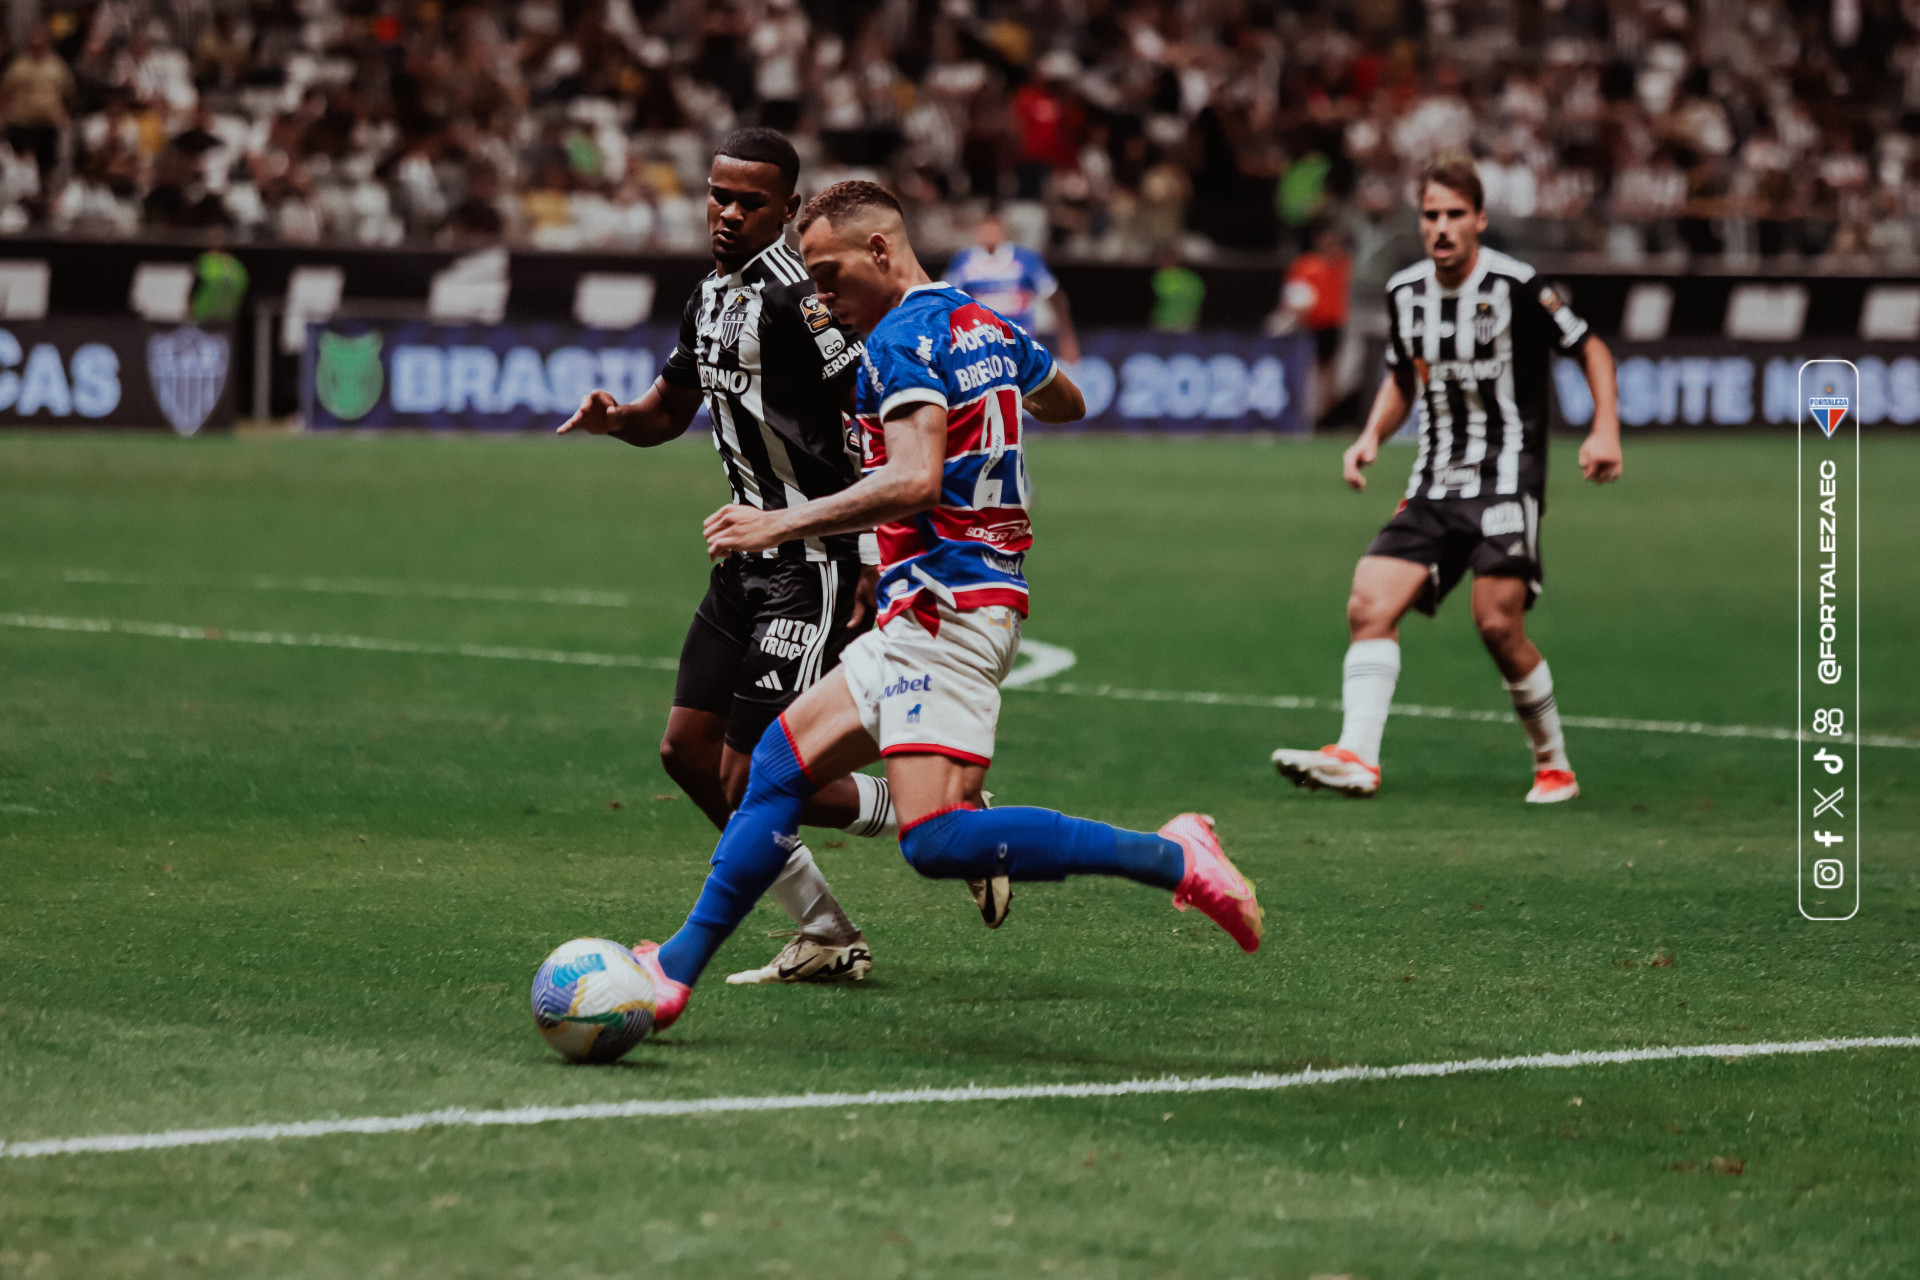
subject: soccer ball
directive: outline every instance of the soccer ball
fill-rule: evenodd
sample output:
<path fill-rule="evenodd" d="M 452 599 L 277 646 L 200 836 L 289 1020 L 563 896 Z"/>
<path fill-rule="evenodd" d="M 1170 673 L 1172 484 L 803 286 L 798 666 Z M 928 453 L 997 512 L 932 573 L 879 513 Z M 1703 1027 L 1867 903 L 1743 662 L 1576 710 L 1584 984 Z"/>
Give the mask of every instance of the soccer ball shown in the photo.
<path fill-rule="evenodd" d="M 655 983 L 628 948 L 604 939 L 579 937 L 560 946 L 542 963 L 533 980 L 531 1002 L 535 1022 L 548 1044 L 565 1057 L 578 1062 L 611 1063 L 637 1045 L 652 1030 L 656 1000 Z"/>

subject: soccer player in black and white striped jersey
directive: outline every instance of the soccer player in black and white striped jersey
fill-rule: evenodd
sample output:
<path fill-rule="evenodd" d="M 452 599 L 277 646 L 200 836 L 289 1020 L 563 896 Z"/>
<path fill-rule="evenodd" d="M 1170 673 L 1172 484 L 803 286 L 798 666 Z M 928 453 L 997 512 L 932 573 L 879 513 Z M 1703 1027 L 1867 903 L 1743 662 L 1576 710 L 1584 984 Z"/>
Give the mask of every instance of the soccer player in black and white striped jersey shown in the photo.
<path fill-rule="evenodd" d="M 1356 491 L 1366 488 L 1362 469 L 1376 460 L 1380 442 L 1397 430 L 1417 399 L 1421 415 L 1418 450 L 1405 498 L 1356 567 L 1348 608 L 1351 642 L 1343 669 L 1343 727 L 1339 742 L 1316 751 L 1281 749 L 1272 754 L 1276 768 L 1296 783 L 1370 797 L 1380 786 L 1379 746 L 1400 667 L 1398 625 L 1409 608 L 1431 614 L 1470 568 L 1472 616 L 1532 745 L 1535 774 L 1527 802 L 1551 803 L 1572 799 L 1580 792 L 1567 755 L 1549 667 L 1525 631 L 1524 617 L 1543 587 L 1539 526 L 1545 507 L 1548 402 L 1552 359 L 1560 352 L 1580 359 L 1595 405 L 1592 428 L 1578 455 L 1584 477 L 1599 484 L 1619 479 L 1622 463 L 1613 358 L 1580 317 L 1527 264 L 1478 244 L 1487 223 L 1480 180 L 1470 156 L 1438 158 L 1424 170 L 1417 187 L 1426 259 L 1388 280 L 1389 367 L 1360 438 L 1344 455 L 1344 478 Z"/>
<path fill-rule="evenodd" d="M 800 160 L 789 142 L 771 129 L 737 129 L 723 141 L 712 162 L 707 210 L 715 268 L 685 306 L 678 345 L 655 384 L 633 404 L 620 406 L 608 392 L 594 391 L 559 431 L 587 430 L 647 448 L 682 436 L 704 402 L 734 502 L 767 511 L 839 493 L 859 479 L 860 453 L 843 418 L 863 349 L 858 337 L 834 322 L 783 234 L 802 203 L 795 191 Z M 841 534 L 800 540 L 718 562 L 683 646 L 673 706 L 660 750 L 667 772 L 722 830 L 747 785 L 750 755 L 766 727 L 836 663 L 847 642 L 873 620 L 877 554 L 871 535 Z M 805 845 L 799 845 L 769 893 L 795 921 L 796 934 L 769 965 L 732 976 L 732 982 L 838 981 L 864 979 L 871 965 L 871 949 L 839 905 Z M 897 830 L 885 780 L 858 773 L 829 782 L 808 807 L 802 821 L 871 837 Z"/>

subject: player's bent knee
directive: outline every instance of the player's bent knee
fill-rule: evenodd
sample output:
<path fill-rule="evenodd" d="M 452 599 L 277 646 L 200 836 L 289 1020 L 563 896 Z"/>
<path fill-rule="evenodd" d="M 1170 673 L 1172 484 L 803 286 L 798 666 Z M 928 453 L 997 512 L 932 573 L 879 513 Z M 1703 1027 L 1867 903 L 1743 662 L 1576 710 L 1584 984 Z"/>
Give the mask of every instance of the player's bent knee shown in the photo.
<path fill-rule="evenodd" d="M 1356 591 L 1350 596 L 1347 607 L 1347 618 L 1351 632 L 1357 640 L 1391 635 L 1397 619 L 1378 597 Z"/>
<path fill-rule="evenodd" d="M 689 750 L 689 744 L 675 737 L 670 733 L 660 741 L 659 752 L 662 765 L 669 776 L 677 780 L 700 772 L 696 752 Z"/>
<path fill-rule="evenodd" d="M 1491 611 L 1475 618 L 1476 625 L 1483 642 L 1489 650 L 1500 652 L 1524 639 L 1524 625 L 1521 619 L 1503 611 Z"/>
<path fill-rule="evenodd" d="M 904 858 L 920 875 L 936 879 L 976 879 L 993 873 L 994 850 L 981 847 L 974 830 L 974 818 L 980 811 L 969 809 L 955 809 L 918 822 L 902 831 L 899 843 Z"/>

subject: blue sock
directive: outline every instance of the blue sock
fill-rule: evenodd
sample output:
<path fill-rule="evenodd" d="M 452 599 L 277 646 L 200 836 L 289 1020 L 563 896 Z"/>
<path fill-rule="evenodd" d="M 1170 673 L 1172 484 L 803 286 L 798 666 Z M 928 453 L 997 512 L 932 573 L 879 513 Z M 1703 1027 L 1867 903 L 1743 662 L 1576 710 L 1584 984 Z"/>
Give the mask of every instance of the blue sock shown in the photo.
<path fill-rule="evenodd" d="M 978 879 L 1002 873 L 1017 881 L 1059 880 L 1071 875 L 1116 875 L 1168 890 L 1176 889 L 1185 873 L 1185 853 L 1180 845 L 1159 835 L 1135 832 L 1037 807 L 1011 807 L 988 810 L 958 809 L 921 822 L 903 833 L 900 844 L 905 858 L 924 876 L 946 879 Z"/>
<path fill-rule="evenodd" d="M 697 980 L 709 961 L 776 879 L 790 857 L 803 802 L 818 789 L 807 777 L 788 739 L 783 723 L 777 719 L 766 731 L 753 753 L 747 791 L 720 838 L 705 885 L 685 924 L 660 948 L 659 959 L 666 976 L 690 985 Z"/>

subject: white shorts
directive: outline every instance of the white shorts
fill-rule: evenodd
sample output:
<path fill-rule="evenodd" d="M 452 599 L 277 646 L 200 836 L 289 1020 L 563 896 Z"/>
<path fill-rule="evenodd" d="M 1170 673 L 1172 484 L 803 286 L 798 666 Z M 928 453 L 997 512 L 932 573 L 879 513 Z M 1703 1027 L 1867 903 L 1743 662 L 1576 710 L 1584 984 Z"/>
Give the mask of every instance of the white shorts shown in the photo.
<path fill-rule="evenodd" d="M 958 612 L 938 605 L 938 634 L 931 635 L 911 610 L 854 640 L 842 654 L 841 667 L 866 730 L 880 746 L 882 756 L 910 753 L 938 753 L 969 764 L 990 764 L 1001 701 L 1000 684 L 1011 671 L 1018 655 L 1023 618 L 1005 605 Z"/>

